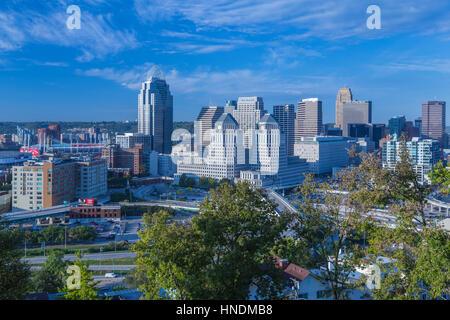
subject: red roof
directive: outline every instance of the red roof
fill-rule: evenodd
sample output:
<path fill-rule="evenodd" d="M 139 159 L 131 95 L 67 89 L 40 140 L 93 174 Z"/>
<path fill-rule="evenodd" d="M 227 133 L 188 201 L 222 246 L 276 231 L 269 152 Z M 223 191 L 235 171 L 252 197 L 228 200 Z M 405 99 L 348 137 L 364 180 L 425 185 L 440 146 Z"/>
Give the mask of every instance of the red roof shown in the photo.
<path fill-rule="evenodd" d="M 310 273 L 311 272 L 307 270 L 298 266 L 298 265 L 294 264 L 282 259 L 277 256 L 274 256 L 274 257 L 276 261 L 276 266 L 280 268 L 284 271 L 285 275 L 291 278 L 293 277 L 301 281 L 303 281 Z"/>

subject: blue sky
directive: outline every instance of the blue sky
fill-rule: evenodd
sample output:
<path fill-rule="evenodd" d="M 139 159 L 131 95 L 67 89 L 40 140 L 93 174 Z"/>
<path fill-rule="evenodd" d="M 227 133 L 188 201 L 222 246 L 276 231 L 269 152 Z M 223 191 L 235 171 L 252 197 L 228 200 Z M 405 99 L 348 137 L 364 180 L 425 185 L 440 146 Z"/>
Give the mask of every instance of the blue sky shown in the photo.
<path fill-rule="evenodd" d="M 336 93 L 340 87 L 351 87 L 356 100 L 373 100 L 373 122 L 384 123 L 392 116 L 403 114 L 410 120 L 420 116 L 422 100 L 450 100 L 450 4 L 448 0 L 390 0 L 376 1 L 354 0 L 240 0 L 236 1 L 218 0 L 77 0 L 66 1 L 2 0 L 0 4 L 0 121 L 72 121 L 135 120 L 137 116 L 137 93 L 147 71 L 156 63 L 164 72 L 174 97 L 174 119 L 192 121 L 204 105 L 224 105 L 225 100 L 245 96 L 263 96 L 267 111 L 275 104 L 296 103 L 302 98 L 317 97 L 323 101 L 324 122 L 334 122 Z M 377 4 L 381 10 L 381 30 L 369 30 L 366 26 L 367 6 Z M 67 7 L 74 4 L 81 8 L 81 30 L 70 30 L 66 27 Z"/>

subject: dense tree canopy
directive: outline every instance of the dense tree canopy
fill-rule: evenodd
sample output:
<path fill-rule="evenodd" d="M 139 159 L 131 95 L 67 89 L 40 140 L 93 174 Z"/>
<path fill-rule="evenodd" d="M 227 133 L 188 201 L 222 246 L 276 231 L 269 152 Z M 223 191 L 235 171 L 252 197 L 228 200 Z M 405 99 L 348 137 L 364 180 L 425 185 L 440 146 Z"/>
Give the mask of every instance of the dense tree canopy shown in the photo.
<path fill-rule="evenodd" d="M 252 190 L 247 183 L 241 183 L 234 186 L 223 182 L 201 205 L 199 216 L 194 217 L 189 225 L 170 222 L 170 215 L 164 212 L 145 217 L 146 231 L 140 233 L 141 238 L 135 247 L 137 254 L 137 271 L 141 274 L 140 278 L 145 280 L 141 287 L 147 299 L 171 298 L 176 299 L 249 299 L 250 288 L 257 288 L 259 297 L 276 297 L 284 286 L 281 274 L 275 267 L 270 250 L 275 242 L 279 241 L 288 221 L 284 216 L 275 215 L 275 206 L 261 190 Z"/>
<path fill-rule="evenodd" d="M 11 300 L 22 299 L 28 291 L 30 286 L 30 269 L 28 265 L 20 261 L 22 257 L 21 251 L 18 250 L 23 239 L 22 235 L 19 231 L 3 230 L 0 223 L 0 300 Z"/>

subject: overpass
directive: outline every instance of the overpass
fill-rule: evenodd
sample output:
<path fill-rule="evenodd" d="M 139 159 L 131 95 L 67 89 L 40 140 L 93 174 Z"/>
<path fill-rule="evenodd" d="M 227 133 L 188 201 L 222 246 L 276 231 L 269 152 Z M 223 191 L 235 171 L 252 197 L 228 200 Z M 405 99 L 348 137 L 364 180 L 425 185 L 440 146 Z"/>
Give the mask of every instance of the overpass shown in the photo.
<path fill-rule="evenodd" d="M 269 199 L 273 200 L 278 206 L 277 210 L 281 212 L 294 213 L 299 213 L 298 209 L 289 202 L 289 200 L 283 197 L 279 194 L 273 190 L 268 190 Z M 397 224 L 394 217 L 389 214 L 387 210 L 379 209 L 374 209 L 368 213 L 361 216 L 366 217 L 371 217 L 378 221 L 383 223 L 390 228 L 394 228 Z M 348 214 L 346 206 L 340 209 L 339 215 L 343 217 Z"/>
<path fill-rule="evenodd" d="M 425 213 L 431 216 L 439 216 L 447 218 L 450 218 L 450 203 L 432 197 L 428 197 L 430 198 L 427 198 L 427 203 L 425 207 Z"/>
<path fill-rule="evenodd" d="M 147 206 L 151 207 L 152 206 L 167 207 L 172 208 L 178 210 L 182 210 L 194 212 L 199 212 L 199 205 L 194 202 L 173 201 L 171 200 L 169 201 L 165 201 L 157 202 L 159 201 L 147 202 L 135 202 L 131 203 L 127 202 L 121 202 L 120 205 L 123 206 Z"/>
<path fill-rule="evenodd" d="M 269 199 L 274 201 L 278 206 L 277 209 L 281 212 L 297 213 L 298 211 L 289 201 L 273 190 L 267 190 Z"/>
<path fill-rule="evenodd" d="M 1 220 L 7 224 L 35 223 L 37 219 L 60 217 L 64 216 L 70 211 L 70 207 L 78 203 L 76 202 L 70 204 L 57 206 L 44 209 L 7 213 L 3 215 Z"/>

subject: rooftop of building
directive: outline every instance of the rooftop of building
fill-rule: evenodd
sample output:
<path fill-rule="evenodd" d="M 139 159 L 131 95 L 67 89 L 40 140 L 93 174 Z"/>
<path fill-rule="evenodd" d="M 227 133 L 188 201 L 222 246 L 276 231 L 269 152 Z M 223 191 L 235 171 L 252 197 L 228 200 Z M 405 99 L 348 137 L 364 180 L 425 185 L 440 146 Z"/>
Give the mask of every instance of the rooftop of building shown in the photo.
<path fill-rule="evenodd" d="M 258 123 L 259 125 L 264 124 L 269 124 L 278 125 L 277 119 L 276 121 L 273 117 L 273 116 L 267 113 L 260 119 L 260 121 Z"/>
<path fill-rule="evenodd" d="M 231 124 L 236 126 L 236 128 L 238 127 L 238 123 L 237 122 L 232 115 L 228 113 L 225 113 L 221 115 L 217 121 L 216 120 L 215 127 L 216 127 L 219 125 Z"/>
<path fill-rule="evenodd" d="M 301 137 L 300 139 L 296 140 L 295 144 L 302 143 L 310 143 L 327 142 L 346 141 L 350 139 L 351 138 L 339 136 L 315 136 L 313 137 Z"/>
<path fill-rule="evenodd" d="M 284 273 L 286 278 L 294 278 L 300 281 L 304 280 L 310 275 L 310 271 L 299 266 L 293 263 L 292 263 L 285 259 L 281 259 L 280 257 L 276 256 L 274 256 L 276 263 L 276 267 L 280 268 Z"/>

